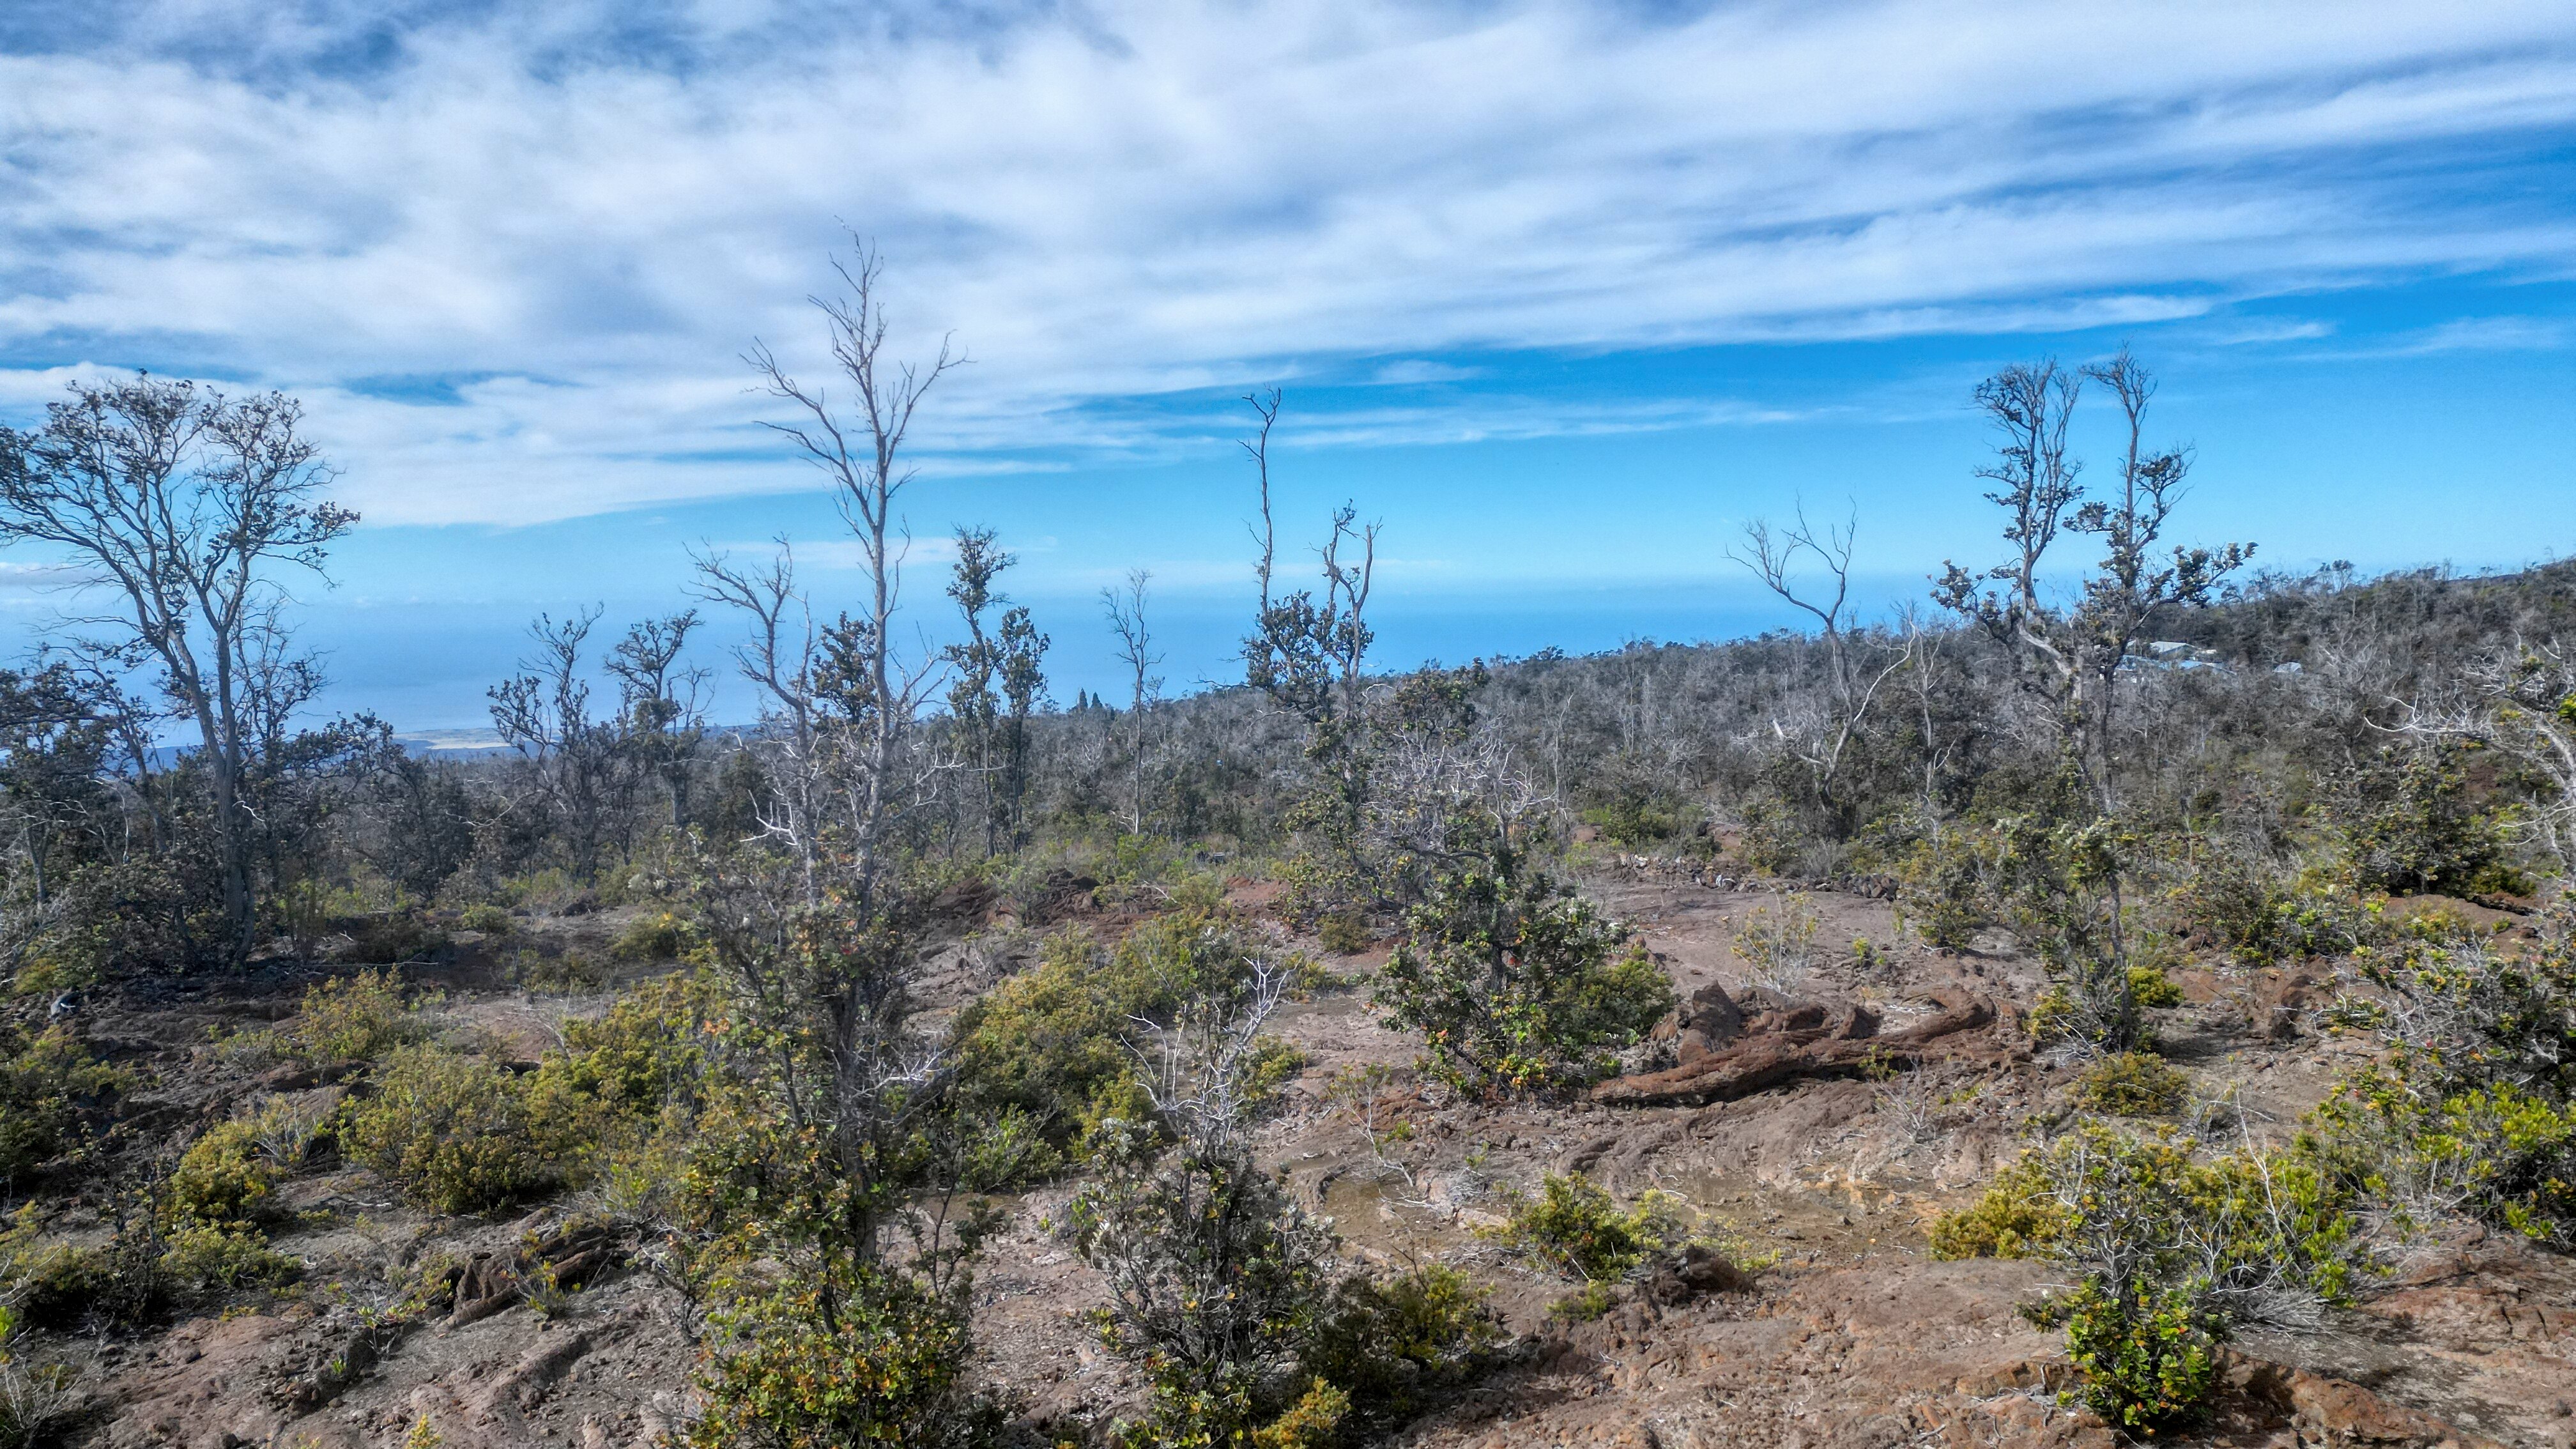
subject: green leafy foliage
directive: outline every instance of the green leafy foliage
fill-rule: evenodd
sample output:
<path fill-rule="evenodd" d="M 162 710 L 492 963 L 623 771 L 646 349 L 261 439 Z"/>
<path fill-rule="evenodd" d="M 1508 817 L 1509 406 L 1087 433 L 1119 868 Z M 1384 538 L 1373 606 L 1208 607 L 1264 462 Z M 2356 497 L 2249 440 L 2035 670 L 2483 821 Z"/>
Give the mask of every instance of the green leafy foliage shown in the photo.
<path fill-rule="evenodd" d="M 237 1119 L 213 1126 L 184 1152 L 168 1183 L 167 1210 L 176 1217 L 212 1224 L 247 1223 L 276 1213 L 275 1194 L 283 1173 L 261 1153 L 255 1122 Z"/>
<path fill-rule="evenodd" d="M 1641 1271 L 1651 1256 L 1689 1241 L 1691 1230 L 1686 1205 L 1675 1195 L 1651 1190 L 1622 1210 L 1606 1190 L 1584 1177 L 1548 1173 L 1537 1196 L 1516 1200 L 1504 1224 L 1487 1232 L 1506 1247 L 1569 1276 L 1597 1282 L 1623 1281 Z"/>
<path fill-rule="evenodd" d="M 2090 1278 L 2051 1308 L 2066 1330 L 2070 1359 L 2085 1376 L 2084 1401 L 2110 1422 L 2134 1434 L 2149 1436 L 2202 1418 L 2219 1372 L 2218 1350 L 2227 1326 L 2204 1307 L 2199 1284 L 2164 1287 L 2142 1279 L 2119 1288 Z"/>
<path fill-rule="evenodd" d="M 1671 983 L 1642 948 L 1627 945 L 1628 931 L 1507 851 L 1488 865 L 1442 878 L 1407 919 L 1407 933 L 1379 979 L 1375 1002 L 1389 1027 L 1423 1033 L 1434 1072 L 1469 1090 L 1517 1092 L 1559 1090 L 1592 1081 L 1610 1069 L 1612 1054 L 1636 1041 L 1676 1003 Z"/>
<path fill-rule="evenodd" d="M 2033 1153 L 2000 1172 L 1974 1205 L 1940 1215 L 1928 1230 L 1932 1256 L 1939 1261 L 1983 1257 L 2018 1259 L 2046 1256 L 2056 1240 L 2067 1232 L 2071 1211 L 2055 1197 L 2043 1157 Z"/>
<path fill-rule="evenodd" d="M 622 931 L 610 947 L 611 959 L 622 962 L 641 962 L 678 960 L 689 945 L 689 934 L 686 923 L 679 916 L 666 912 L 656 912 L 640 916 Z"/>
<path fill-rule="evenodd" d="M 277 1028 L 276 1043 L 281 1055 L 316 1066 L 371 1062 L 419 1034 L 410 1000 L 397 972 L 390 968 L 365 970 L 352 977 L 335 977 L 307 989 L 297 1013 Z"/>
<path fill-rule="evenodd" d="M 71 1148 L 78 1133 L 84 1108 L 114 1096 L 130 1084 L 126 1073 L 96 1061 L 83 1043 L 62 1025 L 31 1035 L 13 1026 L 0 1023 L 0 1186 L 46 1163 Z"/>
<path fill-rule="evenodd" d="M 1395 1426 L 1412 1417 L 1439 1395 L 1468 1381 L 1489 1359 L 1504 1337 L 1501 1321 L 1489 1304 L 1490 1294 L 1457 1269 L 1436 1263 L 1419 1265 L 1382 1279 L 1350 1274 L 1335 1284 L 1302 1357 L 1303 1367 L 1318 1383 L 1331 1385 L 1344 1394 L 1345 1434 Z"/>
<path fill-rule="evenodd" d="M 709 1068 L 706 1041 L 716 1006 L 703 984 L 689 977 L 674 975 L 647 982 L 622 996 L 599 1018 L 565 1020 L 562 1047 L 546 1054 L 529 1084 L 533 1099 L 549 1108 L 584 1116 L 609 1115 L 636 1121 L 651 1120 L 668 1105 L 695 1102 Z"/>
<path fill-rule="evenodd" d="M 2359 885 L 2396 894 L 2427 893 L 2464 895 L 2485 891 L 2525 891 L 2530 884 L 2512 867 L 2500 812 L 2471 789 L 2466 767 L 2467 745 L 2445 741 L 2405 750 L 2385 749 L 2358 770 L 2347 788 L 2353 798 L 2346 850 Z"/>
<path fill-rule="evenodd" d="M 706 1379 L 707 1406 L 685 1441 L 696 1449 L 755 1444 L 783 1449 L 843 1449 L 847 1446 L 881 1444 L 947 1449 L 990 1441 L 998 1431 L 998 1415 L 969 1401 L 963 1377 L 969 1358 L 966 1324 L 957 1304 L 925 1291 L 910 1277 L 867 1274 L 823 1282 L 786 1283 L 739 1299 L 713 1315 L 723 1347 Z"/>
<path fill-rule="evenodd" d="M 1278 1416 L 1294 1400 L 1294 1369 L 1325 1302 L 1335 1234 L 1295 1202 L 1279 1178 L 1255 1167 L 1247 1154 L 1185 1143 L 1156 1159 L 1145 1136 L 1127 1131 L 1103 1158 L 1103 1180 L 1077 1194 L 1065 1211 L 1059 1231 L 1107 1276 L 1112 1303 L 1094 1315 L 1105 1345 L 1143 1366 L 1156 1387 L 1151 1414 L 1127 1436 L 1137 1444 L 1220 1444 Z"/>
<path fill-rule="evenodd" d="M 555 1189 L 566 1181 L 569 1160 L 585 1146 L 579 1124 L 539 1109 L 523 1080 L 487 1057 L 432 1042 L 396 1047 L 377 1071 L 369 1094 L 352 1099 L 344 1113 L 339 1136 L 348 1155 L 392 1180 L 407 1196 L 439 1212 L 462 1213 L 498 1208 Z"/>
<path fill-rule="evenodd" d="M 2269 966 L 2312 956 L 2346 954 L 2374 936 L 2376 924 L 2349 870 L 2317 868 L 2288 873 L 2255 858 L 2249 851 L 2195 839 L 2188 844 L 2189 868 L 2168 896 L 2175 920 L 2193 940 L 2224 951 L 2242 966 Z"/>
<path fill-rule="evenodd" d="M 2082 1275 L 2074 1290 L 2037 1310 L 2042 1320 L 2067 1325 L 2070 1352 L 2087 1371 L 2087 1398 L 2112 1421 L 2143 1433 L 2188 1419 L 2214 1382 L 2215 1347 L 2240 1320 L 2299 1321 L 2321 1304 L 2346 1298 L 2365 1260 L 2350 1212 L 2353 1197 L 2308 1153 L 2201 1155 L 2192 1140 L 2168 1128 L 2135 1137 L 2099 1123 L 2086 1123 L 2008 1168 L 1975 1206 L 1940 1219 L 1931 1233 L 1935 1257 L 2029 1257 L 2066 1263 Z"/>
<path fill-rule="evenodd" d="M 2545 916 L 2542 944 L 2526 958 L 2506 954 L 2462 927 L 2432 920 L 2410 923 L 2391 946 L 2356 953 L 2356 990 L 2341 996 L 2328 1015 L 2338 1029 L 2370 1032 L 2390 1048 L 2382 1060 L 2347 1077 L 2317 1114 L 2319 1151 L 2349 1183 L 2389 1202 L 2401 1217 L 2421 1223 L 2459 1212 L 2547 1241 L 2576 1241 L 2576 905 L 2561 902 Z"/>
<path fill-rule="evenodd" d="M 998 1154 L 1001 1177 L 977 1180 L 984 1187 L 1046 1176 L 1091 1153 L 1091 1140 L 1106 1120 L 1149 1121 L 1128 1042 L 1145 1022 L 1168 1027 L 1191 998 L 1206 991 L 1239 989 L 1250 970 L 1243 927 L 1217 911 L 1185 910 L 1147 921 L 1107 950 L 1070 933 L 1051 940 L 1038 967 L 1005 981 L 961 1012 L 956 1029 L 958 1114 L 988 1124 L 1002 1141 L 1025 1140 L 1025 1150 Z M 1282 1043 L 1262 1046 L 1253 1088 L 1261 1092 L 1293 1072 L 1297 1059 Z"/>
<path fill-rule="evenodd" d="M 1943 950 L 1965 949 L 1991 918 L 1991 907 L 1985 896 L 1976 840 L 1969 832 L 1955 829 L 1916 841 L 1898 861 L 1899 909 L 1903 919 L 1931 946 Z"/>
<path fill-rule="evenodd" d="M 2088 1066 L 2078 1077 L 2074 1087 L 2075 1100 L 2088 1110 L 2124 1117 L 2149 1117 L 2167 1115 L 2179 1109 L 2188 1093 L 2189 1080 L 2161 1057 L 2149 1052 L 2132 1051 L 2110 1055 Z"/>

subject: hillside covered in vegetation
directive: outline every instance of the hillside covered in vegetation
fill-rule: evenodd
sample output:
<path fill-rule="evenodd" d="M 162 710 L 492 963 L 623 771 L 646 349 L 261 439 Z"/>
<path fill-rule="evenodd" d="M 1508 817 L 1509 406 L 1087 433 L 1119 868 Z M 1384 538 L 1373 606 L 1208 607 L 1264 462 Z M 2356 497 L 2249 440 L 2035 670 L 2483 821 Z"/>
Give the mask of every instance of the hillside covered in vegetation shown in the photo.
<path fill-rule="evenodd" d="M 962 531 L 943 585 L 963 641 L 925 658 L 897 645 L 904 426 L 946 367 L 880 361 L 872 260 L 827 311 L 853 412 L 755 356 L 799 448 L 833 481 L 869 576 L 856 600 L 810 599 L 791 558 L 702 557 L 694 596 L 647 620 L 540 619 L 531 657 L 490 690 L 505 752 L 425 759 L 365 716 L 319 723 L 283 579 L 321 569 L 347 527 L 293 404 L 156 379 L 84 385 L 39 428 L 0 433 L 0 535 L 78 556 L 99 573 L 102 612 L 0 682 L 7 878 L 0 904 L 0 1443 L 105 1445 L 1632 1444 L 2576 1443 L 2576 904 L 2576 572 L 2266 575 L 2250 546 L 2191 537 L 2182 451 L 2159 451 L 2138 363 L 2007 368 L 1977 391 L 1997 445 L 1976 467 L 1998 539 L 1892 620 L 1851 613 L 1852 524 L 1756 523 L 1737 552 L 1812 628 L 1746 640 L 1388 670 L 1371 652 L 1376 532 L 1345 509 L 1308 541 L 1270 512 L 1269 396 L 1251 418 L 1259 517 L 1240 687 L 1157 699 L 1144 580 L 1108 600 L 1135 676 L 1128 699 L 1052 701 L 1038 632 L 991 533 Z M 2131 445 L 2104 478 L 2078 478 L 2063 423 L 2085 386 L 2121 404 Z M 699 703 L 712 669 L 737 670 L 763 700 L 759 720 L 716 729 Z"/>

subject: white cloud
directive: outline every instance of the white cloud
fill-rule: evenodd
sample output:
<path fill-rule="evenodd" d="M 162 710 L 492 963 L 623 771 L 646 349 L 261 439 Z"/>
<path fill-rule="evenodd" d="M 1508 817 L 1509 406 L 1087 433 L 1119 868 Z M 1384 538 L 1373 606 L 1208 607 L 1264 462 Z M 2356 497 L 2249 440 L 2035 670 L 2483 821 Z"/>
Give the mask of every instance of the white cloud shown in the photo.
<path fill-rule="evenodd" d="M 2076 7 L 2033 0 L 1721 5 L 1670 23 L 1564 2 L 1480 6 L 1119 0 L 970 24 L 934 8 L 846 17 L 821 4 L 542 7 L 542 14 L 444 21 L 382 6 L 178 0 L 144 8 L 108 40 L 0 55 L 0 356 L 113 360 L 246 376 L 302 393 L 370 522 L 520 522 L 809 483 L 764 434 L 737 355 L 754 335 L 818 370 L 804 308 L 842 217 L 885 247 L 906 349 L 952 328 L 973 353 L 920 435 L 943 470 L 1022 468 L 1046 450 L 1170 447 L 1171 419 L 1098 401 L 1257 385 L 1324 358 L 1387 357 L 1379 382 L 1466 381 L 1475 368 L 1422 353 L 2056 329 L 2201 316 L 2247 294 L 2430 269 L 2557 267 L 2576 245 L 2576 222 L 2540 202 L 2463 199 L 2424 181 L 2426 156 L 2480 157 L 2576 123 L 2576 18 L 2558 1 Z M 1386 441 L 1762 418 L 1758 410 L 1654 401 L 1627 418 L 1464 395 L 1449 405 L 1305 418 L 1311 440 Z M 362 378 L 454 377 L 451 402 L 384 394 Z M 57 381 L 0 372 L 0 407 Z M 362 59 L 388 25 L 405 37 L 388 59 Z"/>
<path fill-rule="evenodd" d="M 2411 353 L 2553 350 L 2567 346 L 2572 332 L 2568 323 L 2559 319 L 2507 316 L 2454 319 L 2426 330 L 2409 341 L 2402 350 Z"/>
<path fill-rule="evenodd" d="M 1487 375 L 1488 369 L 1461 366 L 1424 359 L 1404 359 L 1380 365 L 1370 376 L 1371 383 L 1388 386 L 1414 386 L 1468 381 Z"/>

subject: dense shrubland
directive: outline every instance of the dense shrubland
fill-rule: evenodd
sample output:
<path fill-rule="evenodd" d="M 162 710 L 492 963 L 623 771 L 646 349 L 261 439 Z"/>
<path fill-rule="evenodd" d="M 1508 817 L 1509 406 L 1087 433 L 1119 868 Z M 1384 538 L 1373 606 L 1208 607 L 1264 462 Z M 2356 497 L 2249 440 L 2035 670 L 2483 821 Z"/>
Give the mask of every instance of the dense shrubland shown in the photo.
<path fill-rule="evenodd" d="M 1289 577 L 1270 497 L 1272 397 L 1256 400 L 1257 590 L 1242 687 L 1157 699 L 1142 577 L 1109 603 L 1136 672 L 1126 707 L 1049 698 L 1041 621 L 1006 597 L 1012 560 L 988 531 L 961 529 L 947 592 L 960 642 L 919 660 L 896 648 L 904 433 L 951 359 L 895 367 L 866 256 L 825 311 L 850 411 L 754 353 L 788 439 L 831 479 L 867 566 L 851 610 L 822 618 L 792 559 L 700 558 L 696 605 L 597 639 L 597 612 L 542 619 L 490 707 L 511 752 L 475 764 L 412 756 L 375 720 L 303 721 L 321 675 L 294 647 L 282 587 L 347 528 L 289 404 L 152 381 L 85 389 L 38 430 L 0 434 L 0 535 L 80 548 L 69 520 L 118 492 L 181 499 L 177 542 L 238 564 L 192 597 L 131 593 L 131 620 L 0 678 L 0 966 L 16 1003 L 0 1026 L 0 1192 L 37 1196 L 111 1156 L 130 1072 L 101 1062 L 79 1031 L 81 999 L 185 975 L 319 972 L 292 1018 L 205 1050 L 337 1089 L 328 1107 L 270 1093 L 118 1180 L 103 1242 L 49 1242 L 30 1207 L 0 1237 L 0 1373 L 26 1331 L 137 1323 L 290 1283 L 299 1265 L 270 1248 L 283 1184 L 316 1156 L 367 1167 L 424 1210 L 471 1215 L 577 1192 L 631 1253 L 681 1288 L 704 1356 L 693 1444 L 971 1443 L 1001 1422 L 965 1372 L 990 1193 L 1070 1180 L 1057 1231 L 1110 1285 L 1098 1332 L 1153 1385 L 1127 1444 L 1347 1444 L 1402 1422 L 1492 1359 L 1501 1336 L 1478 1288 L 1452 1267 L 1365 1272 L 1255 1157 L 1258 1124 L 1299 1060 L 1263 1029 L 1283 997 L 1343 985 L 1290 931 L 1346 956 L 1387 946 L 1369 1006 L 1422 1044 L 1424 1077 L 1451 1102 L 1562 1098 L 1607 1074 L 1676 1004 L 1664 970 L 1573 884 L 1589 871 L 1716 872 L 1894 894 L 1909 931 L 1938 950 L 2008 936 L 2049 972 L 2031 1021 L 2040 1049 L 2076 1068 L 2065 1117 L 1931 1241 L 1939 1255 L 2055 1258 L 2078 1280 L 2047 1304 L 2105 1417 L 2144 1432 L 2190 1417 L 2237 1324 L 2304 1321 L 2360 1289 L 2393 1243 L 2469 1219 L 2565 1248 L 2576 1226 L 2576 925 L 2552 905 L 2535 942 L 2502 943 L 2390 897 L 2474 898 L 2528 913 L 2567 868 L 2576 568 L 2491 577 L 2254 574 L 2246 547 L 2174 546 L 2187 455 L 2148 445 L 2149 380 L 2134 362 L 2007 369 L 1983 387 L 2005 556 L 1943 573 L 1928 608 L 1879 624 L 1852 616 L 1848 581 L 1867 526 L 1752 528 L 1744 561 L 1819 627 L 1740 641 L 1394 670 L 1371 654 L 1376 531 L 1347 508 L 1328 519 L 1312 584 Z M 2331 961 L 2347 980 L 2331 1021 L 2380 1047 L 2283 1146 L 2247 1141 L 2159 1055 L 2158 1022 L 2189 962 L 2226 971 Z M 1725 1250 L 1674 1204 L 1551 1175 L 1496 1236 L 1509 1251 L 1582 1284 L 1562 1316 L 1595 1316 L 1632 1279 Z M 520 990 L 608 997 L 530 1062 L 456 1018 L 419 982 L 464 936 Z M 926 1009 L 923 961 L 963 902 L 1000 902 L 1027 965 L 952 1012 Z M 1737 934 L 1758 985 L 1795 995 L 1824 953 L 1807 900 L 1791 892 Z M 2109 484 L 2087 490 L 2066 431 L 2087 382 L 2119 402 L 2124 434 Z M 603 955 L 515 941 L 524 920 L 637 906 Z M 762 700 L 757 720 L 707 721 L 702 684 L 732 667 Z M 1113 934 L 1044 925 L 1068 897 L 1121 917 Z M 1266 913 L 1227 903 L 1244 876 L 1281 884 Z"/>

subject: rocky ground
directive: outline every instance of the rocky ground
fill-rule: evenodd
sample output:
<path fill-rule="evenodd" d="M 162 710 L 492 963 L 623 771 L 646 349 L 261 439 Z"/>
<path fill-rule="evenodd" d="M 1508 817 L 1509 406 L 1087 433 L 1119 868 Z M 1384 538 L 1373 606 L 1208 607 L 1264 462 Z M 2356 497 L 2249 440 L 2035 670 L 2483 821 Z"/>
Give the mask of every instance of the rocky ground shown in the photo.
<path fill-rule="evenodd" d="M 1770 893 L 1618 879 L 1593 885 L 1610 910 L 1638 924 L 1685 996 L 1714 981 L 1747 1005 L 1822 1003 L 1821 1025 L 1774 1012 L 1776 1056 L 1808 1053 L 1817 1068 L 1726 1099 L 1488 1107 L 1449 1101 L 1406 1076 L 1414 1045 L 1376 1024 L 1366 1002 L 1371 957 L 1335 960 L 1353 985 L 1294 1004 L 1277 1027 L 1309 1060 L 1264 1139 L 1302 1198 L 1334 1218 L 1354 1259 L 1452 1261 L 1488 1283 L 1519 1341 L 1506 1365 L 1402 1435 L 1404 1445 L 1834 1446 L 2111 1444 L 2110 1430 L 2055 1398 L 2071 1379 L 2059 1339 L 2016 1314 L 2051 1278 L 2046 1264 L 1930 1261 L 1924 1229 L 2021 1149 L 2026 1122 L 2063 1104 L 2068 1072 L 2028 1053 L 2013 1014 L 2038 994 L 2036 966 L 2000 948 L 1943 956 L 1905 945 L 1887 903 L 1821 891 L 1818 966 L 1771 997 L 1751 988 L 1733 933 Z M 581 1262 L 586 1244 L 554 1231 L 572 1203 L 509 1221 L 435 1218 L 404 1206 L 365 1171 L 312 1173 L 293 1185 L 301 1218 L 276 1244 L 313 1265 L 299 1294 L 97 1349 L 95 1392 L 74 1444 L 395 1446 L 425 1412 L 449 1446 L 651 1445 L 670 1423 L 694 1360 L 669 1287 L 634 1267 L 583 1269 L 588 1285 L 539 1311 L 475 1269 L 535 1241 L 561 1263 Z M 2475 1237 L 2427 1246 L 2361 1303 L 2306 1333 L 2249 1335 L 2235 1346 L 2223 1409 L 2199 1443 L 2576 1446 L 2576 1263 L 2520 1244 Z M 1573 1286 L 1510 1260 L 1476 1232 L 1547 1171 L 1584 1172 L 1622 1196 L 1655 1187 L 1679 1195 L 1765 1267 L 1734 1291 L 1639 1289 L 1597 1320 L 1568 1327 L 1547 1313 Z M 1062 1191 L 1028 1194 L 982 1265 L 977 1286 L 984 1376 L 1018 1401 L 1032 1442 L 1073 1435 L 1136 1401 L 1141 1385 L 1078 1321 L 1098 1282 L 1044 1227 Z M 2284 1134 L 2354 1051 L 2303 1024 L 2320 991 L 2314 974 L 2193 972 L 2160 1031 L 2202 1098 L 2231 1097 L 2243 1131 Z M 91 1037 L 159 1078 L 139 1109 L 147 1131 L 177 1145 L 260 1091 L 330 1096 L 332 1085 L 230 1067 L 208 1034 L 291 1011 L 303 982 L 285 976 L 92 1006 Z M 449 1006 L 535 1054 L 561 1013 L 596 1005 L 505 989 L 468 944 L 449 976 Z M 1834 1053 L 1856 1011 L 1892 1040 L 1971 1000 L 1991 1003 L 2000 1018 L 1925 1045 L 1915 1070 L 1873 1077 Z M 433 1252 L 464 1264 L 436 1314 L 390 1315 L 396 1289 Z M 1008 953 L 957 948 L 941 958 L 945 994 L 961 998 L 1012 965 Z M 99 1231 L 96 1201 L 57 1207 L 53 1227 L 70 1238 Z M 1359 1104 L 1334 1085 L 1374 1063 L 1393 1073 Z M 611 913 L 546 926 L 604 940 L 619 922 Z"/>

